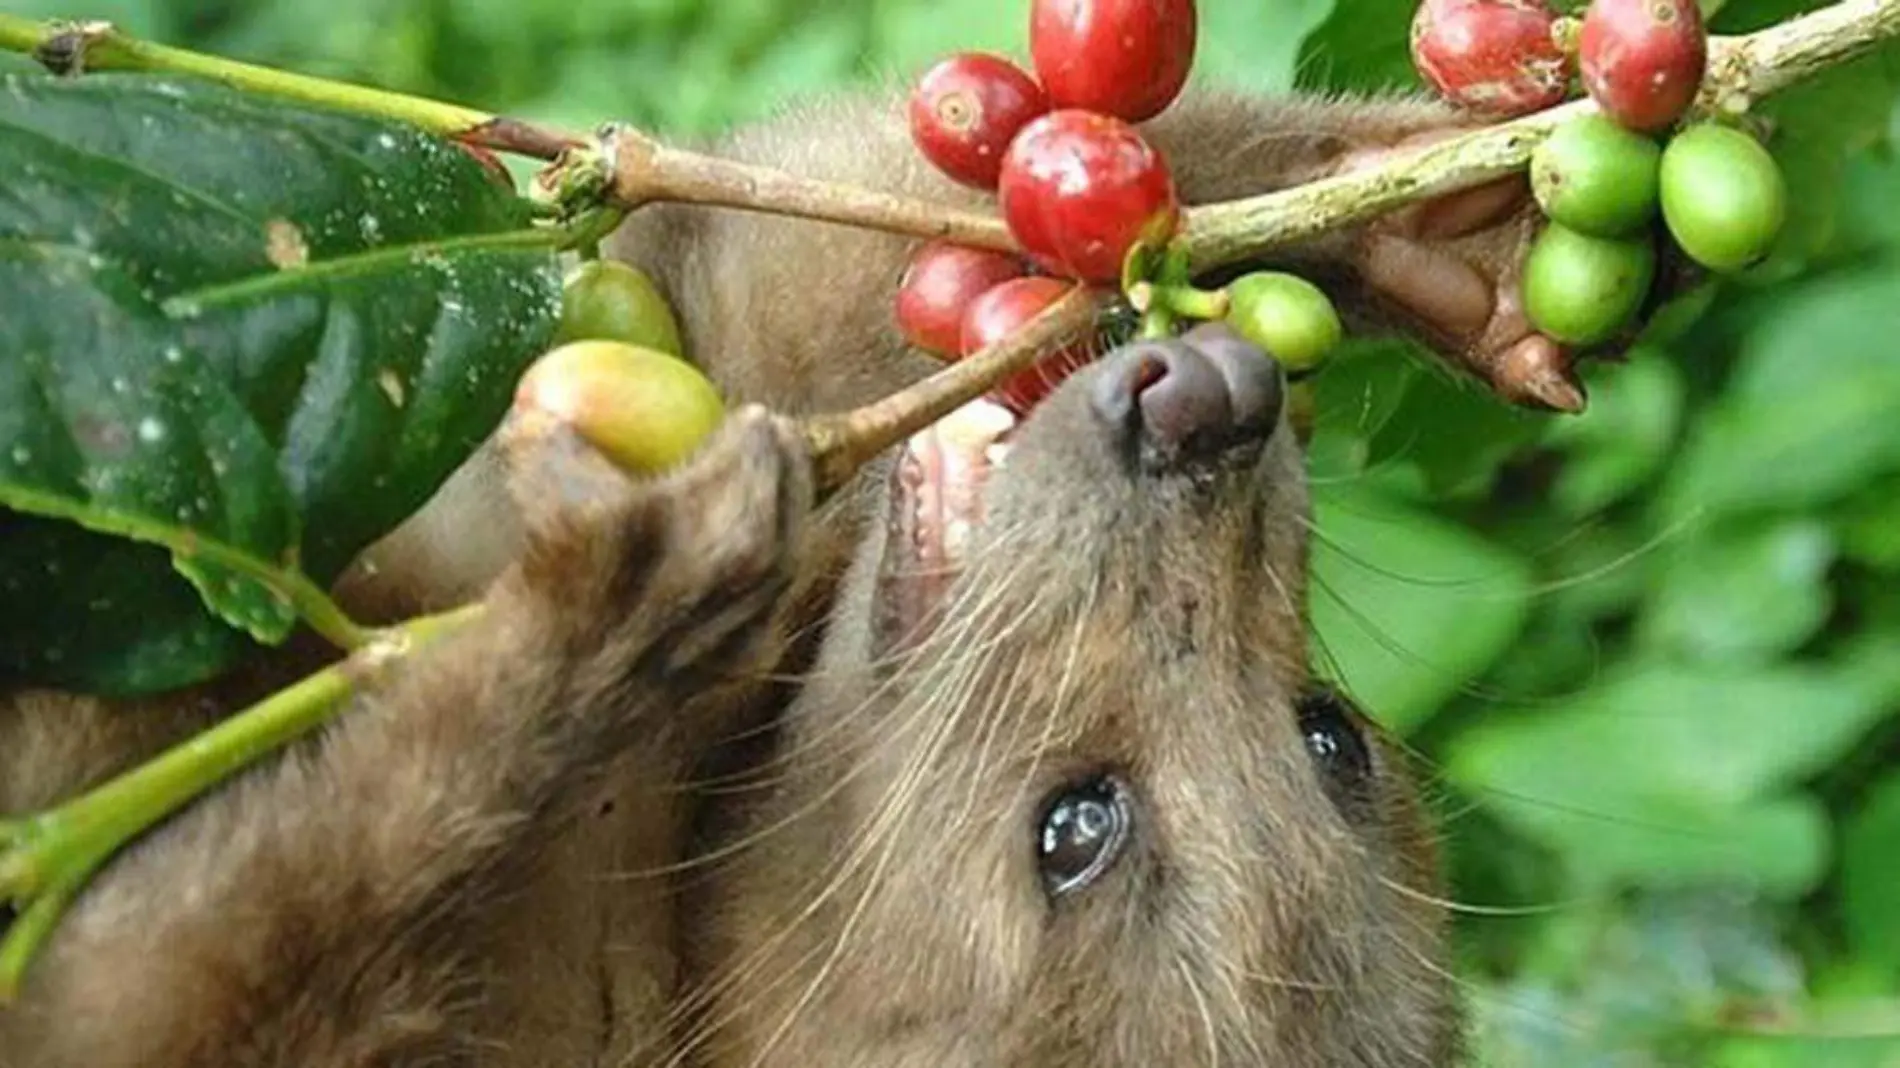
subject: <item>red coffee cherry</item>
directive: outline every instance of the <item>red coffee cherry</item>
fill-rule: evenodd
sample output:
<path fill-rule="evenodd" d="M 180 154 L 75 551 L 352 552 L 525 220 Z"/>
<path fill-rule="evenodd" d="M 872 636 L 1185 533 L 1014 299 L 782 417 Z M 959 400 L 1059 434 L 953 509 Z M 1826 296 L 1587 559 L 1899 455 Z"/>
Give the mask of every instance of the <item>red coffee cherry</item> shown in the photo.
<path fill-rule="evenodd" d="M 1001 57 L 984 53 L 959 53 L 941 60 L 921 75 L 909 98 L 908 114 L 912 137 L 922 154 L 948 177 L 965 185 L 987 190 L 994 189 L 1003 156 L 1009 144 L 1026 123 L 1050 110 L 1044 91 L 1027 72 Z"/>
<path fill-rule="evenodd" d="M 1706 29 L 1695 0 L 1593 0 L 1582 21 L 1578 42 L 1579 67 L 1584 88 L 1605 114 L 1626 128 L 1642 132 L 1658 132 L 1674 124 L 1684 114 L 1699 89 L 1707 63 Z"/>
<path fill-rule="evenodd" d="M 1125 121 L 1097 113 L 1072 109 L 1053 111 L 1023 127 L 1005 155 L 998 185 L 999 206 L 1010 231 L 1032 261 L 1052 273 L 1092 282 L 1118 281 L 1125 255 L 1138 242 L 1159 243 L 1172 235 L 1179 223 L 1180 211 L 1173 179 L 1165 159 Z"/>
<path fill-rule="evenodd" d="M 1560 104 L 1566 96 L 1570 61 L 1551 33 L 1557 15 L 1540 0 L 1422 0 L 1414 15 L 1410 33 L 1410 51 L 1416 69 L 1443 97 L 1469 110 L 1502 117 L 1521 115 Z"/>
<path fill-rule="evenodd" d="M 926 351 L 953 358 L 960 355 L 960 337 L 965 310 L 980 295 L 1006 281 L 1026 274 L 1025 265 L 1017 258 L 1004 253 L 961 246 L 940 240 L 926 243 L 913 254 L 899 283 L 895 300 L 895 316 L 901 332 L 910 343 Z"/>
<path fill-rule="evenodd" d="M 1188 77 L 1197 43 L 1197 11 L 1193 0 L 1034 0 L 1031 13 L 1030 48 L 1035 69 L 1048 93 L 1052 107 L 1090 110 L 1138 123 L 1160 114 L 1177 98 Z"/>
<path fill-rule="evenodd" d="M 960 354 L 965 357 L 1009 336 L 1075 288 L 1072 282 L 1032 275 L 1007 281 L 981 294 L 968 307 L 961 327 Z M 1064 379 L 1092 361 L 1091 349 L 1084 340 L 1046 356 L 1032 366 L 1006 379 L 989 397 L 1022 418 Z"/>

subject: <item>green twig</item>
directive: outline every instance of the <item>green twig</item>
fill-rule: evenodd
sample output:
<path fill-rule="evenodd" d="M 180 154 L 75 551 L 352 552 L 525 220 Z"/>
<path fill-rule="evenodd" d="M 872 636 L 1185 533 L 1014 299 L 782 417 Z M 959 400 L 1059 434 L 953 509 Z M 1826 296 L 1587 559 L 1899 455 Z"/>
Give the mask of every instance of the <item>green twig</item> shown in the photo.
<path fill-rule="evenodd" d="M 286 572 L 266 582 L 286 595 L 299 616 L 312 630 L 342 650 L 353 651 L 365 647 L 372 639 L 374 632 L 351 618 L 328 594 L 325 590 L 300 572 Z"/>
<path fill-rule="evenodd" d="M 1230 309 L 1230 298 L 1226 290 L 1206 290 L 1184 284 L 1174 285 L 1165 284 L 1156 288 L 1157 305 L 1166 308 L 1178 317 L 1204 321 L 1225 319 Z"/>
<path fill-rule="evenodd" d="M 0 1006 L 15 1000 L 30 962 L 54 931 L 65 910 L 98 868 L 134 839 L 241 770 L 333 718 L 360 679 L 390 661 L 453 632 L 479 616 L 483 606 L 476 604 L 386 630 L 345 660 L 324 669 L 93 790 L 44 813 L 0 825 L 0 897 L 24 908 L 0 942 Z"/>
<path fill-rule="evenodd" d="M 598 258 L 600 243 L 613 233 L 626 216 L 627 212 L 624 208 L 610 206 L 596 210 L 581 218 L 567 228 L 567 236 L 563 244 L 564 249 L 577 251 L 584 260 Z"/>
<path fill-rule="evenodd" d="M 56 930 L 67 909 L 97 862 L 82 874 L 64 879 L 36 894 L 8 929 L 0 943 L 0 1008 L 16 1000 L 21 980 L 32 960 Z"/>
<path fill-rule="evenodd" d="M 241 90 L 410 123 L 429 131 L 495 149 L 550 160 L 567 148 L 585 143 L 581 137 L 458 105 L 236 61 L 136 39 L 103 22 L 43 22 L 0 13 L 0 48 L 29 54 L 58 73 L 75 73 L 89 69 L 180 73 L 206 77 Z"/>

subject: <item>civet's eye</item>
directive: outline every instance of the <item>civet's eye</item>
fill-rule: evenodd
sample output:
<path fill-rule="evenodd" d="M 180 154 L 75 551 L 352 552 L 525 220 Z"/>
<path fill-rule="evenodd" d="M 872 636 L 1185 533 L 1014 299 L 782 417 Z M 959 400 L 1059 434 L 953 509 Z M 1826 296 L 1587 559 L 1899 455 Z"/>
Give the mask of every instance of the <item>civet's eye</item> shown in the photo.
<path fill-rule="evenodd" d="M 1344 698 L 1328 687 L 1308 693 L 1298 703 L 1298 723 L 1307 748 L 1336 804 L 1345 807 L 1362 801 L 1374 772 L 1370 747 Z"/>
<path fill-rule="evenodd" d="M 1039 865 L 1046 890 L 1053 896 L 1061 896 L 1089 886 L 1112 866 L 1127 842 L 1133 816 L 1129 792 L 1119 779 L 1105 775 L 1068 785 L 1054 795 L 1044 809 L 1038 836 Z"/>

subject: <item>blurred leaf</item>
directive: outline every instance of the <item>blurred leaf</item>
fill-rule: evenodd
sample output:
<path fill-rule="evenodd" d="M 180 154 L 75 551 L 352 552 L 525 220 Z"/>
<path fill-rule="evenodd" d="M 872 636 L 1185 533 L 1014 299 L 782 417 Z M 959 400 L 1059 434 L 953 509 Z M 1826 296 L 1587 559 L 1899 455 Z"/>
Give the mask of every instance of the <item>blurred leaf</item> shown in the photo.
<path fill-rule="evenodd" d="M 1786 665 L 1743 670 L 1639 660 L 1575 698 L 1498 717 L 1461 734 L 1450 754 L 1460 778 L 1478 788 L 1519 794 L 1552 805 L 1590 805 L 1614 799 L 1639 804 L 1652 800 L 1692 806 L 1725 806 L 1743 803 L 1798 782 L 1831 764 L 1883 715 L 1885 694 L 1850 664 L 1824 667 Z"/>
<path fill-rule="evenodd" d="M 1884 711 L 1887 695 L 1854 666 L 1719 670 L 1664 663 L 1640 663 L 1568 700 L 1478 723 L 1451 741 L 1445 762 L 1451 778 L 1523 832 L 1564 854 L 1574 875 L 1589 882 L 1626 879 L 1650 886 L 1718 877 L 1745 879 L 1776 895 L 1803 892 L 1820 876 L 1826 859 L 1827 817 L 1814 801 L 1780 792 L 1828 766 L 1859 740 Z"/>
<path fill-rule="evenodd" d="M 1842 188 L 1849 158 L 1888 135 L 1896 88 L 1900 88 L 1900 41 L 1881 46 L 1851 63 L 1836 65 L 1764 100 L 1755 111 L 1775 126 L 1769 146 L 1785 176 L 1790 191 L 1788 221 L 1770 261 L 1750 273 L 1758 277 L 1784 277 L 1838 241 L 1859 242 L 1863 233 L 1842 227 Z M 1827 5 L 1829 0 L 1728 0 L 1710 22 L 1711 32 L 1730 34 L 1753 32 Z M 1900 210 L 1889 197 L 1883 214 L 1892 219 Z"/>
<path fill-rule="evenodd" d="M 1478 706 L 1477 714 L 1487 718 L 1497 703 L 1530 701 L 1549 695 L 1592 684 L 1594 673 L 1602 667 L 1603 647 L 1584 619 L 1552 611 L 1535 612 L 1507 657 L 1500 658 L 1484 681 L 1484 695 L 1467 697 L 1468 703 Z"/>
<path fill-rule="evenodd" d="M 1841 200 L 1842 218 L 1838 246 L 1843 253 L 1891 251 L 1900 250 L 1900 205 L 1896 205 L 1893 191 L 1900 186 L 1900 154 L 1891 143 L 1884 151 L 1860 153 L 1851 157 L 1843 169 Z M 1900 121 L 1900 105 L 1893 110 L 1895 121 Z"/>
<path fill-rule="evenodd" d="M 1335 0 L 1272 0 L 1265 2 L 1199 4 L 1201 34 L 1192 76 L 1195 84 L 1232 86 L 1258 91 L 1285 92 L 1293 89 L 1307 34 L 1319 27 L 1336 8 Z M 1361 0 L 1341 0 L 1349 7 Z"/>
<path fill-rule="evenodd" d="M 953 50 L 988 51 L 1008 57 L 1020 64 L 1028 64 L 1029 7 L 1021 0 L 933 0 L 929 3 L 918 3 L 913 0 L 872 0 L 870 51 L 875 58 L 873 69 L 876 76 L 905 83 L 917 76 L 923 69 Z"/>
<path fill-rule="evenodd" d="M 1656 652 L 1692 660 L 1756 663 L 1788 653 L 1810 638 L 1826 620 L 1833 603 L 1825 579 L 1835 553 L 1834 540 L 1824 523 L 1802 518 L 1745 521 L 1701 530 L 1696 537 L 1665 548 L 1668 561 L 1639 621 L 1640 640 Z"/>
<path fill-rule="evenodd" d="M 1535 412 L 1503 402 L 1485 388 L 1428 365 L 1429 369 L 1414 377 L 1401 403 L 1374 435 L 1369 453 L 1372 463 L 1400 462 L 1418 467 L 1431 493 L 1443 500 L 1481 497 L 1491 488 L 1502 465 L 1522 447 L 1547 432 L 1551 424 L 1566 417 Z"/>
<path fill-rule="evenodd" d="M 1526 610 L 1529 576 L 1523 562 L 1456 525 L 1356 487 L 1321 486 L 1315 492 L 1316 533 L 1311 568 L 1310 612 L 1322 671 L 1352 693 L 1377 720 L 1401 732 L 1410 731 L 1505 652 L 1520 631 Z"/>
<path fill-rule="evenodd" d="M 1588 515 L 1621 500 L 1660 472 L 1670 453 L 1681 419 L 1685 391 L 1680 374 L 1666 351 L 1644 345 L 1631 352 L 1629 362 L 1622 365 L 1589 364 L 1584 375 L 1590 399 L 1588 409 L 1578 416 L 1548 420 L 1544 443 L 1567 453 L 1564 466 L 1549 491 L 1552 502 L 1571 516 Z"/>
<path fill-rule="evenodd" d="M 245 649 L 220 630 L 237 626 L 264 644 L 283 640 L 295 618 L 285 598 L 234 568 L 229 553 L 261 571 L 329 580 L 356 552 L 418 508 L 501 417 L 516 374 L 550 333 L 560 294 L 556 259 L 545 238 L 526 231 L 527 212 L 466 154 L 405 126 L 248 98 L 215 84 L 127 74 L 9 80 L 0 96 L 0 144 L 31 163 L 0 174 L 0 503 L 36 517 L 0 526 L 0 587 L 34 595 L 43 610 L 0 621 L 0 666 L 23 680 L 118 694 L 166 689 L 203 680 Z M 83 573 L 84 601 L 47 587 L 55 578 Z M 188 618 L 177 569 L 211 611 Z"/>
<path fill-rule="evenodd" d="M 1772 914 L 1732 895 L 1699 892 L 1635 895 L 1631 901 L 1584 910 L 1570 909 L 1538 927 L 1541 948 L 1557 950 L 1536 955 L 1514 982 L 1471 1000 L 1476 1013 L 1473 1035 L 1480 1063 L 1505 1068 L 1606 1068 L 1673 1068 L 1702 1062 L 1695 1056 L 1706 1020 L 1734 1001 L 1792 996 L 1800 990 L 1800 960 L 1779 944 Z"/>
<path fill-rule="evenodd" d="M 760 100 L 765 108 L 776 102 L 813 95 L 850 80 L 864 43 L 864 32 L 859 20 L 849 13 L 833 12 L 824 15 L 814 14 L 793 21 L 775 47 L 761 52 L 747 70 L 744 97 Z"/>
<path fill-rule="evenodd" d="M 1732 380 L 1692 433 L 1667 491 L 1671 514 L 1682 515 L 1699 506 L 1721 511 L 1818 505 L 1840 497 L 1865 480 L 1900 466 L 1900 361 L 1892 357 L 1891 338 L 1900 337 L 1900 269 L 1887 262 L 1824 276 L 1778 303 L 1747 339 Z"/>
<path fill-rule="evenodd" d="M 167 4 L 159 0 L 85 0 L 84 4 L 71 0 L 8 0 L 6 13 L 18 17 L 42 20 L 65 19 L 97 19 L 109 21 L 128 33 L 148 37 L 169 37 L 177 34 L 178 26 Z"/>
<path fill-rule="evenodd" d="M 1402 343 L 1386 340 L 1353 339 L 1343 344 L 1337 358 L 1328 361 L 1308 383 L 1313 392 L 1314 426 L 1306 451 L 1309 476 L 1321 483 L 1354 478 L 1364 475 L 1372 459 L 1372 441 L 1394 417 L 1413 383 L 1426 373 Z"/>
<path fill-rule="evenodd" d="M 1732 1039 L 1710 1062 L 1710 1068 L 1893 1068 L 1900 1063 L 1900 1038 L 1879 1036 L 1845 1035 L 1837 1037 L 1753 1037 Z M 1900 1012 L 1889 1012 L 1884 1023 L 1876 1021 L 1873 1025 L 1900 1029 Z"/>
<path fill-rule="evenodd" d="M 1883 478 L 1866 483 L 1854 496 L 1843 502 L 1835 512 L 1843 554 L 1849 558 L 1871 567 L 1884 570 L 1900 569 L 1900 474 L 1891 474 Z"/>
<path fill-rule="evenodd" d="M 1804 261 L 1826 251 L 1840 236 L 1841 193 L 1847 157 L 1886 137 L 1895 86 L 1900 86 L 1900 44 L 1895 44 L 1848 64 L 1835 67 L 1763 102 L 1760 112 L 1775 123 L 1775 134 L 1768 144 L 1788 184 L 1788 218 L 1773 255 L 1775 260 Z M 1770 274 L 1787 264 L 1770 263 L 1760 270 Z M 1889 202 L 1889 217 L 1900 213 L 1900 206 Z"/>
<path fill-rule="evenodd" d="M 1425 87 L 1412 65 L 1409 50 L 1409 31 L 1417 0 L 1339 0 L 1327 17 L 1304 39 L 1299 52 L 1296 85 L 1305 90 L 1421 90 Z"/>
<path fill-rule="evenodd" d="M 1649 590 L 1666 564 L 1664 554 L 1676 531 L 1653 534 L 1603 514 L 1571 520 L 1554 511 L 1528 505 L 1520 526 L 1511 529 L 1510 544 L 1538 564 L 1543 582 L 1538 597 L 1550 614 L 1594 621 L 1619 617 L 1633 608 Z"/>
<path fill-rule="evenodd" d="M 1894 772 L 1868 792 L 1864 803 L 1845 823 L 1842 847 L 1842 907 L 1844 919 L 1856 950 L 1887 968 L 1889 976 L 1900 980 L 1900 772 Z"/>
<path fill-rule="evenodd" d="M 1574 883 L 1584 888 L 1630 885 L 1658 888 L 1689 887 L 1734 882 L 1775 898 L 1792 899 L 1811 891 L 1824 876 L 1829 859 L 1827 813 L 1818 801 L 1803 795 L 1791 795 L 1717 808 L 1701 808 L 1649 800 L 1625 809 L 1614 796 L 1600 794 L 1572 799 L 1569 812 L 1557 807 L 1549 791 L 1538 791 L 1536 783 L 1524 783 L 1530 790 L 1530 801 L 1494 795 L 1481 797 L 1505 822 L 1560 853 Z"/>

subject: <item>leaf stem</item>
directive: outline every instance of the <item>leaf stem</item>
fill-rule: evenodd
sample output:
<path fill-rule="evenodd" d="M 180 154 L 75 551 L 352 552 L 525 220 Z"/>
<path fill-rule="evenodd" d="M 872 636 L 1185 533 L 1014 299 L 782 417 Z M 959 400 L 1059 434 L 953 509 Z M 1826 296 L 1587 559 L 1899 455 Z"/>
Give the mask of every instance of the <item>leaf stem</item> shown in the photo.
<path fill-rule="evenodd" d="M 478 618 L 484 607 L 478 603 L 383 630 L 344 661 L 325 668 L 110 781 L 49 811 L 4 825 L 10 832 L 0 839 L 0 899 L 21 903 L 25 908 L 0 941 L 0 1006 L 15 1000 L 28 965 L 55 928 L 65 910 L 97 869 L 129 842 L 241 770 L 332 719 L 360 680 L 391 662 L 449 634 Z"/>
<path fill-rule="evenodd" d="M 410 95 L 269 68 L 137 39 L 104 22 L 43 22 L 0 13 L 0 49 L 26 53 L 59 74 L 90 69 L 181 73 L 206 77 L 242 90 L 410 123 L 437 134 L 499 150 L 544 159 L 554 159 L 565 149 L 585 143 L 579 136 L 478 110 Z"/>

